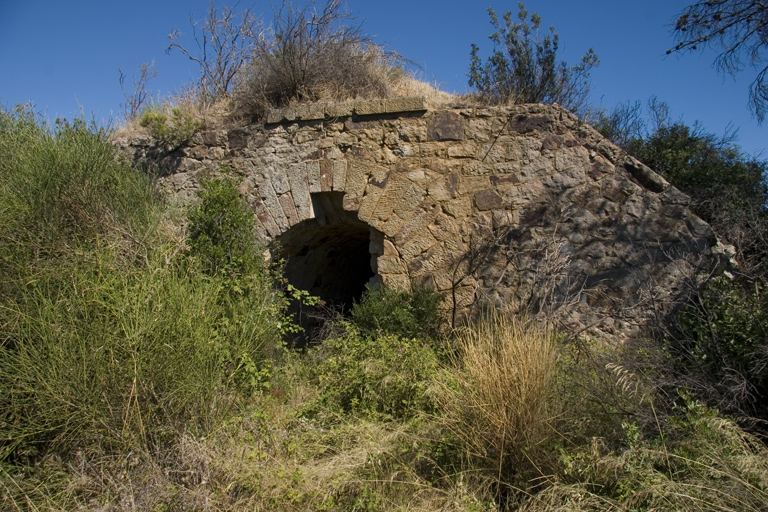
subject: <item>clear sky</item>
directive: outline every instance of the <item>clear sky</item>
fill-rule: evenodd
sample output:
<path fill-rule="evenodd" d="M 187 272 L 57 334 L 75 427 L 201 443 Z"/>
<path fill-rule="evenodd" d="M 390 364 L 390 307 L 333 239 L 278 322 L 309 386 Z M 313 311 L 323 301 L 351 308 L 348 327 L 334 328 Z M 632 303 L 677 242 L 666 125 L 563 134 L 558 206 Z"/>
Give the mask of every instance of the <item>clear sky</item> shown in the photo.
<path fill-rule="evenodd" d="M 81 110 L 101 121 L 118 119 L 123 98 L 118 81 L 118 67 L 131 76 L 142 62 L 155 62 L 161 76 L 149 86 L 152 91 L 167 96 L 196 78 L 196 65 L 177 52 L 166 54 L 169 33 L 176 27 L 188 35 L 190 15 L 205 16 L 209 0 L 172 1 L 168 0 L 0 0 L 0 101 L 7 106 L 30 102 L 50 119 L 76 116 Z M 674 44 L 669 28 L 680 11 L 694 0 L 527 0 L 526 9 L 540 13 L 544 26 L 553 25 L 560 36 L 560 58 L 575 64 L 588 48 L 593 48 L 602 62 L 592 73 L 592 103 L 608 108 L 621 101 L 646 101 L 652 94 L 671 105 L 673 118 L 688 122 L 700 121 L 705 129 L 721 135 L 728 126 L 739 129 L 739 143 L 746 152 L 768 158 L 768 123 L 760 128 L 747 110 L 748 86 L 757 74 L 749 68 L 735 79 L 718 75 L 712 67 L 715 52 L 682 56 L 665 56 L 666 50 Z M 458 0 L 348 0 L 348 8 L 363 24 L 363 31 L 421 66 L 422 78 L 450 92 L 466 91 L 470 46 L 474 42 L 487 54 L 493 46 L 487 37 L 492 30 L 486 9 L 491 4 L 499 14 L 510 9 L 517 13 L 517 2 Z M 257 12 L 272 12 L 269 1 L 252 3 Z M 239 5 L 252 5 L 246 0 L 242 0 Z"/>

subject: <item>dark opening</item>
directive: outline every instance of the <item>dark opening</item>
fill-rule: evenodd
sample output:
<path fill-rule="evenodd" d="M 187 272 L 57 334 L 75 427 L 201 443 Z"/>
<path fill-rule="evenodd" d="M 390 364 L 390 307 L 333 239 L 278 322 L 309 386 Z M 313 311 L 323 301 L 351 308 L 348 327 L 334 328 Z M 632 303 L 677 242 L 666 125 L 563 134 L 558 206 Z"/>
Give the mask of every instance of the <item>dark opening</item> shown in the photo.
<path fill-rule="evenodd" d="M 300 290 L 305 290 L 322 301 L 318 307 L 310 307 L 294 302 L 289 309 L 305 332 L 290 342 L 302 346 L 313 339 L 315 330 L 323 324 L 324 317 L 331 311 L 346 313 L 361 297 L 366 285 L 376 278 L 376 255 L 371 254 L 371 238 L 378 233 L 365 223 L 358 219 L 356 212 L 345 211 L 342 206 L 343 192 L 325 192 L 311 195 L 315 218 L 302 221 L 289 229 L 277 239 L 278 255 L 285 261 L 284 274 L 289 284 Z"/>

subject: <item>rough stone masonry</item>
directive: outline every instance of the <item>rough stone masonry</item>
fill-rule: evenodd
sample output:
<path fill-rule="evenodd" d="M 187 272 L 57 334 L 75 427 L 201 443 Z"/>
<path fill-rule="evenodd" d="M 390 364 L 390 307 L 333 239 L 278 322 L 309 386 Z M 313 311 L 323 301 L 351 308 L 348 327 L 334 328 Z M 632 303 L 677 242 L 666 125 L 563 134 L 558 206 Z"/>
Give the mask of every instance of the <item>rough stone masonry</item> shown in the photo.
<path fill-rule="evenodd" d="M 634 335 L 652 315 L 667 314 L 676 301 L 707 274 L 730 264 L 728 249 L 720 244 L 711 228 L 688 209 L 688 197 L 563 108 L 547 105 L 434 107 L 418 96 L 391 99 L 312 104 L 272 111 L 265 124 L 226 130 L 205 129 L 180 148 L 164 148 L 144 138 L 118 141 L 138 163 L 151 161 L 164 171 L 160 183 L 166 193 L 190 201 L 204 176 L 233 175 L 258 220 L 260 242 L 268 244 L 285 260 L 285 274 L 291 283 L 335 305 L 350 307 L 370 281 L 398 287 L 426 286 L 442 292 L 447 310 L 455 322 L 490 305 L 554 314 L 566 327 L 615 337 Z"/>

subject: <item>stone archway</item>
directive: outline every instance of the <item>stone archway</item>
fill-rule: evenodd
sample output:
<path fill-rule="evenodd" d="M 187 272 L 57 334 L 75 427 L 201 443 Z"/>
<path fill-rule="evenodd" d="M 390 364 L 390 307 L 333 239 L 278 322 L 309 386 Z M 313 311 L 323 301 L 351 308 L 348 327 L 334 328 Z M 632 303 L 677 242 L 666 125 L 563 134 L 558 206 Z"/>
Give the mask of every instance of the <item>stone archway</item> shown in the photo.
<path fill-rule="evenodd" d="M 311 332 L 319 322 L 319 310 L 328 308 L 342 312 L 348 312 L 355 302 L 359 301 L 367 285 L 379 282 L 380 278 L 377 272 L 376 240 L 382 238 L 382 234 L 358 218 L 357 212 L 343 209 L 343 192 L 321 192 L 311 194 L 313 217 L 295 224 L 276 238 L 274 249 L 277 257 L 284 261 L 284 275 L 289 284 L 320 299 L 320 305 L 316 308 L 308 307 L 295 303 L 291 305 L 291 311 L 307 334 L 299 343 L 311 338 Z"/>

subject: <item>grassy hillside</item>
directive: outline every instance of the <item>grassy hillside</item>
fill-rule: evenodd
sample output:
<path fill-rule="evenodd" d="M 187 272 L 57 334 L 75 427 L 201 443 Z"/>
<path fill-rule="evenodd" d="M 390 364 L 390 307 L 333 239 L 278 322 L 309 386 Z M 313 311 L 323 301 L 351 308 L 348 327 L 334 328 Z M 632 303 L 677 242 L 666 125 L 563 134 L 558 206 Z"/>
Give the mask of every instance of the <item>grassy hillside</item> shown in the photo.
<path fill-rule="evenodd" d="M 190 211 L 180 212 L 157 197 L 150 179 L 122 161 L 101 130 L 80 121 L 45 127 L 30 111 L 1 112 L 0 117 L 0 412 L 0 502 L 3 510 L 469 510 L 765 510 L 768 499 L 768 456 L 764 444 L 669 380 L 675 361 L 658 344 L 610 346 L 555 331 L 547 322 L 495 312 L 458 331 L 448 332 L 438 313 L 438 298 L 427 292 L 368 291 L 349 317 L 330 320 L 323 343 L 296 353 L 283 348 L 283 335 L 295 328 L 285 315 L 286 295 L 278 269 L 263 263 L 260 249 L 251 244 L 252 221 L 230 182 L 209 182 Z M 185 233 L 179 230 L 181 214 L 190 219 Z"/>

